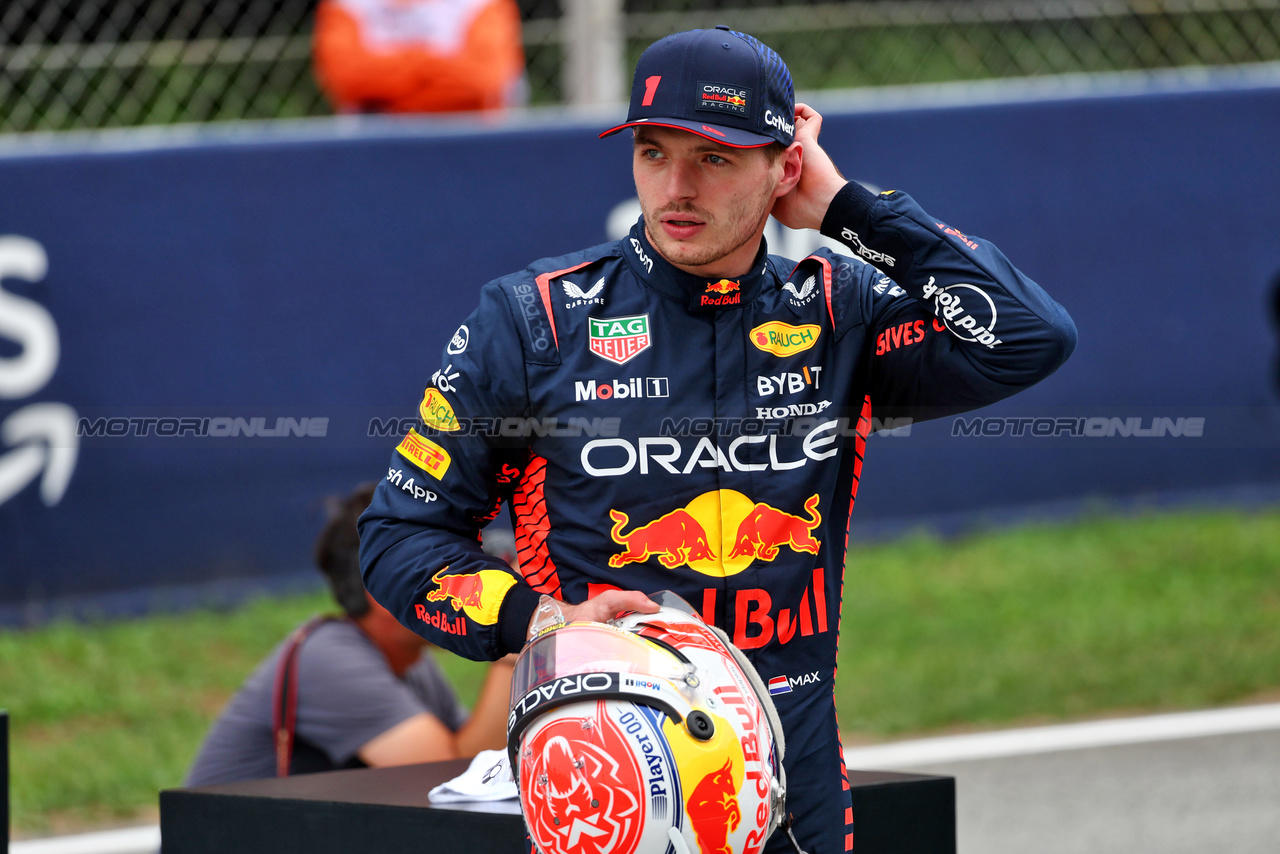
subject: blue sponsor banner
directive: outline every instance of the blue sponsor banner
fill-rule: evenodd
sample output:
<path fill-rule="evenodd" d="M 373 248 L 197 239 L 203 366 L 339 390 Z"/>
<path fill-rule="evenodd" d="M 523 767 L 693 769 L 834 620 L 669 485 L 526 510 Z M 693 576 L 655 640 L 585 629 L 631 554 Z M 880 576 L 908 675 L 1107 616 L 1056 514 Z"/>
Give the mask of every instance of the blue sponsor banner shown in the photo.
<path fill-rule="evenodd" d="M 102 140 L 8 144 L 0 157 L 0 468 L 0 619 L 11 620 L 34 604 L 296 576 L 306 570 L 326 497 L 384 475 L 389 454 L 483 282 L 531 262 L 616 237 L 635 220 L 628 140 L 596 140 L 596 125 L 562 119 L 497 128 L 416 121 L 109 136 Z M 822 141 L 846 173 L 872 186 L 909 192 L 945 226 L 990 239 L 1073 313 L 1081 339 L 1073 359 L 1048 382 L 980 413 L 895 428 L 872 438 L 854 520 L 866 526 L 1109 496 L 1119 498 L 1200 490 L 1268 490 L 1280 482 L 1276 280 L 1280 273 L 1280 173 L 1266 161 L 1267 141 L 1280 138 L 1280 85 L 1210 85 L 1120 94 L 960 103 L 953 89 L 927 103 L 828 103 Z M 771 250 L 796 257 L 813 246 L 814 236 L 773 229 Z"/>

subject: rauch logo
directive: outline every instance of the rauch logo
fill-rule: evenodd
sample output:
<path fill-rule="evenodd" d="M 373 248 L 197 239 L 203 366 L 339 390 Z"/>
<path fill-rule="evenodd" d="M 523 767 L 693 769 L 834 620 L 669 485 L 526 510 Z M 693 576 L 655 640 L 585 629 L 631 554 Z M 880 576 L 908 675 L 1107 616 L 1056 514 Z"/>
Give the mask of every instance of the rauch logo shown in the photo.
<path fill-rule="evenodd" d="M 815 324 L 809 324 L 797 326 L 778 321 L 771 321 L 751 329 L 750 340 L 756 348 L 777 356 L 786 356 L 808 350 L 816 344 L 822 328 Z"/>

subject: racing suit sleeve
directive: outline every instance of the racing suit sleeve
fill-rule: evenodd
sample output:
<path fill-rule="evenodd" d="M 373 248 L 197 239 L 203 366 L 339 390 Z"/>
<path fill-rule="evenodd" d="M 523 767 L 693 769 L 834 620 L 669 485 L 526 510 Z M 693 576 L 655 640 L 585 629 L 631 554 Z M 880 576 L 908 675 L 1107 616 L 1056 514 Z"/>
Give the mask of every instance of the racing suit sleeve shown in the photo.
<path fill-rule="evenodd" d="M 529 410 L 522 345 L 506 298 L 497 284 L 483 288 L 479 306 L 464 322 L 443 353 L 441 369 L 432 378 L 418 411 L 423 433 L 411 431 L 392 454 L 387 473 L 359 522 L 361 564 L 366 587 L 375 599 L 406 625 L 433 643 L 474 660 L 494 659 L 523 646 L 525 626 L 539 596 L 506 562 L 481 550 L 480 529 L 496 516 L 501 501 L 509 498 L 529 454 L 522 440 L 501 438 L 498 426 L 503 418 L 524 416 Z"/>
<path fill-rule="evenodd" d="M 877 196 L 852 181 L 831 201 L 821 232 L 846 244 L 866 264 L 852 280 L 859 283 L 846 316 L 867 325 L 871 364 L 870 399 L 878 419 L 907 417 L 918 421 L 961 412 L 1000 400 L 1047 377 L 1068 358 L 1076 344 L 1076 329 L 1068 313 L 1019 270 L 991 243 L 965 234 L 927 215 L 913 199 L 902 192 L 888 191 Z"/>

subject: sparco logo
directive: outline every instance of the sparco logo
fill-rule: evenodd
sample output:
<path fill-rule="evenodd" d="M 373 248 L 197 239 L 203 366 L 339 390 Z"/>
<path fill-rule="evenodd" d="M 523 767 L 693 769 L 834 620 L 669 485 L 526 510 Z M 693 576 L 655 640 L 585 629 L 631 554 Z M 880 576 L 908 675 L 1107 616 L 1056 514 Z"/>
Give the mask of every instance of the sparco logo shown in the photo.
<path fill-rule="evenodd" d="M 630 242 L 636 255 L 640 262 L 645 268 L 647 272 L 652 273 L 653 260 L 644 252 L 640 243 L 636 238 L 632 237 Z"/>
<path fill-rule="evenodd" d="M 655 398 L 666 398 L 669 394 L 668 377 L 653 377 L 643 378 L 637 377 L 629 380 L 595 381 L 575 381 L 575 401 L 621 399 L 646 397 Z"/>
<path fill-rule="evenodd" d="M 547 350 L 551 345 L 550 330 L 539 302 L 539 298 L 534 285 L 520 284 L 513 287 L 513 292 L 520 306 L 528 335 L 534 350 L 540 352 Z"/>
<path fill-rule="evenodd" d="M 863 244 L 858 234 L 845 226 L 841 231 L 841 238 L 854 249 L 859 256 L 875 264 L 883 264 L 889 267 L 895 267 L 895 259 L 889 255 L 872 249 Z"/>
<path fill-rule="evenodd" d="M 615 674 L 597 673 L 589 673 L 573 676 L 566 676 L 537 687 L 518 700 L 512 707 L 508 721 L 508 732 L 512 728 L 517 720 L 541 705 L 551 702 L 581 695 L 609 691 L 616 687 L 616 678 Z"/>
<path fill-rule="evenodd" d="M 781 115 L 773 114 L 770 110 L 766 110 L 764 118 L 764 123 L 769 126 L 777 128 L 788 134 L 794 134 L 794 123 L 787 121 L 785 117 Z"/>
<path fill-rule="evenodd" d="M 948 330 L 960 340 L 979 343 L 989 348 L 993 348 L 1003 342 L 993 332 L 996 325 L 997 314 L 994 302 L 982 289 L 967 283 L 959 283 L 942 288 L 935 286 L 935 278 L 931 276 L 923 291 L 924 299 L 934 299 L 934 312 L 942 321 Z"/>

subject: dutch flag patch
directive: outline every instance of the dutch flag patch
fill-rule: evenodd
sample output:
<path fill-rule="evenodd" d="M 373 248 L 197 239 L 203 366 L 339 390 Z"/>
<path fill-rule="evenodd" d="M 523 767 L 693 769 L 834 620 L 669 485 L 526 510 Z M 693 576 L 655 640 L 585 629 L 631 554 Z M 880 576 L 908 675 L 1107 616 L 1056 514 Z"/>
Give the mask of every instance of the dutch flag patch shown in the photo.
<path fill-rule="evenodd" d="M 768 685 L 768 689 L 771 696 L 788 693 L 792 691 L 791 687 L 786 676 L 778 676 L 769 680 Z"/>

